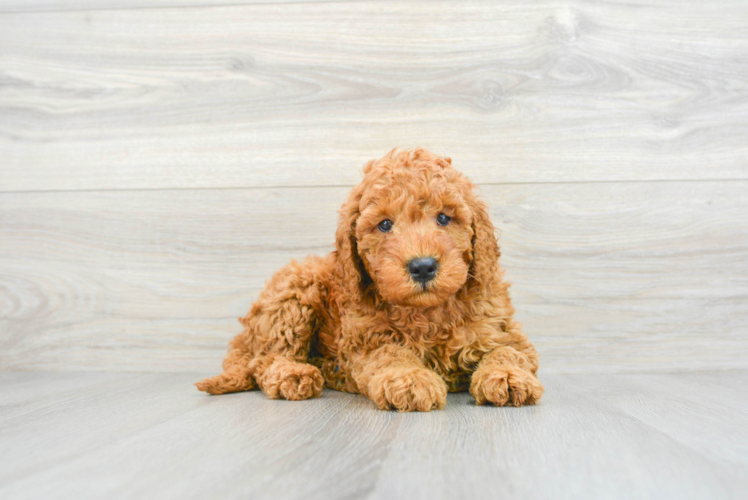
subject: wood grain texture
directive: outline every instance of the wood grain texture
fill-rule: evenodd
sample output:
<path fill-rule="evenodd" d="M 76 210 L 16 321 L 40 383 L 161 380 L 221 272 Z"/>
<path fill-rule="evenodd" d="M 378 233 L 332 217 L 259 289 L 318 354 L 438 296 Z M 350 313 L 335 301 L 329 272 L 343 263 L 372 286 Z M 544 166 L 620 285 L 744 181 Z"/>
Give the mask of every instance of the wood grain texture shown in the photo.
<path fill-rule="evenodd" d="M 31 370 L 82 369 L 152 371 L 218 370 L 228 341 L 241 329 L 234 318 L 244 315 L 268 277 L 291 259 L 331 251 L 338 208 L 347 195 L 348 188 L 285 188 L 269 189 L 21 193 L 0 195 L 0 369 Z M 657 371 L 748 368 L 748 213 L 747 182 L 601 183 L 486 186 L 481 190 L 501 233 L 502 257 L 520 319 L 539 350 L 543 372 Z"/>
<path fill-rule="evenodd" d="M 424 414 L 402 414 L 381 411 L 362 396 L 325 391 L 321 398 L 303 402 L 271 401 L 257 391 L 210 398 L 190 385 L 203 374 L 64 374 L 24 374 L 0 372 L 0 388 L 17 403 L 0 406 L 0 472 L 0 497 L 10 500 L 48 498 L 280 498 L 337 499 L 434 498 L 680 499 L 738 499 L 748 485 L 745 460 L 735 464 L 731 451 L 748 442 L 745 424 L 746 413 L 745 372 L 673 376 L 643 375 L 547 376 L 545 397 L 537 407 L 513 408 L 476 407 L 467 393 L 450 394 L 445 410 Z M 731 398 L 698 398 L 696 394 L 710 394 L 716 386 Z M 24 414 L 5 419 L 8 410 Z M 709 441 L 710 448 L 691 445 Z M 51 395 L 48 384 L 58 389 Z"/>
<path fill-rule="evenodd" d="M 633 417 L 645 421 L 652 427 L 730 469 L 736 474 L 745 474 L 748 470 L 748 435 L 735 431 L 748 420 L 748 372 L 739 372 L 727 374 L 708 374 L 691 372 L 674 375 L 631 375 L 623 378 L 574 376 L 568 378 L 569 384 L 587 392 L 599 395 L 599 399 Z M 733 434 L 733 439 L 718 444 L 712 441 L 714 434 Z"/>
<path fill-rule="evenodd" d="M 748 179 L 748 30 L 748 3 L 738 0 L 711 2 L 652 2 L 522 1 L 504 2 L 326 2 L 210 7 L 1 14 L 0 24 L 0 191 L 266 186 L 353 185 L 360 165 L 398 145 L 421 145 L 450 156 L 478 183 L 673 179 Z"/>
<path fill-rule="evenodd" d="M 64 11 L 95 10 L 151 9 L 208 7 L 222 7 L 234 5 L 269 4 L 275 4 L 280 5 L 287 4 L 343 1 L 350 2 L 358 0 L 0 0 L 0 13 L 56 12 Z"/>

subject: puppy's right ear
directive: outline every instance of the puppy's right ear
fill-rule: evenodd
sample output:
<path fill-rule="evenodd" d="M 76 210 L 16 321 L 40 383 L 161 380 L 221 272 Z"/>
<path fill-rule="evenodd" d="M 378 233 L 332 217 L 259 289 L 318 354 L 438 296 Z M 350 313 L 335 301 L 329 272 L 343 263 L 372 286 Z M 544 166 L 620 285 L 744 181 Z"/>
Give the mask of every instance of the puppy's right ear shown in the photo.
<path fill-rule="evenodd" d="M 350 299 L 359 302 L 363 300 L 365 290 L 372 282 L 365 268 L 357 249 L 356 230 L 356 223 L 360 214 L 359 208 L 363 190 L 363 185 L 357 185 L 351 192 L 339 213 L 339 219 L 336 234 L 336 259 L 342 275 L 342 287 Z"/>

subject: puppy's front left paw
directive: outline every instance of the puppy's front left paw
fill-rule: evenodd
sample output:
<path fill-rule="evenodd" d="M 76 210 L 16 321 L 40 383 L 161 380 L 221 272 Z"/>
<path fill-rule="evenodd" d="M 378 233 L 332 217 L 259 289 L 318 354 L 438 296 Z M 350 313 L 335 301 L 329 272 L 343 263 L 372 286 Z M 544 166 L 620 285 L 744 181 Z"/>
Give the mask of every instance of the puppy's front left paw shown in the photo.
<path fill-rule="evenodd" d="M 446 405 L 447 387 L 443 379 L 433 371 L 423 368 L 404 369 L 400 368 L 382 372 L 373 377 L 369 383 L 369 391 L 368 395 L 380 409 L 395 409 L 402 412 L 411 411 L 429 411 L 433 409 L 441 409 Z"/>
<path fill-rule="evenodd" d="M 502 367 L 480 368 L 473 374 L 469 390 L 479 406 L 488 402 L 498 406 L 512 405 L 517 407 L 534 404 L 543 395 L 544 389 L 542 385 L 535 375 L 518 367 L 510 366 L 500 366 Z"/>

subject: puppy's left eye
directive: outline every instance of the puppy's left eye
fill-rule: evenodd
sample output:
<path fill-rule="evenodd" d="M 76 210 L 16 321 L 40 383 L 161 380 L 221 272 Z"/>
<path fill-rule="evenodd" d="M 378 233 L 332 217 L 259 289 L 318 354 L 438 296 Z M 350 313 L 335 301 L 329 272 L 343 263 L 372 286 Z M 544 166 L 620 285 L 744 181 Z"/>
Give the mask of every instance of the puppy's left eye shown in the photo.
<path fill-rule="evenodd" d="M 378 225 L 379 230 L 382 232 L 386 233 L 390 231 L 392 229 L 393 223 L 391 220 L 387 219 L 381 221 Z"/>
<path fill-rule="evenodd" d="M 437 218 L 437 223 L 442 226 L 446 226 L 451 220 L 451 217 L 448 216 L 442 213 L 440 213 Z"/>

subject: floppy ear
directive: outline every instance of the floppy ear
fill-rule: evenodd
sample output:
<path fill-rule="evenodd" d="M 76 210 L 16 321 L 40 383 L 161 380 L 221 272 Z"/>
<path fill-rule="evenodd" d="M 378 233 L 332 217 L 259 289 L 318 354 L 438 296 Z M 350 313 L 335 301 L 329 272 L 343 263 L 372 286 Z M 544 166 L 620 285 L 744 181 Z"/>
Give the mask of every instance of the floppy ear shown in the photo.
<path fill-rule="evenodd" d="M 500 252 L 494 227 L 490 221 L 486 204 L 479 200 L 474 196 L 470 196 L 468 203 L 471 209 L 473 218 L 472 227 L 473 231 L 472 244 L 472 260 L 469 275 L 471 280 L 480 288 L 485 288 L 494 281 L 497 274 Z"/>
<path fill-rule="evenodd" d="M 368 274 L 358 253 L 355 233 L 357 220 L 360 214 L 359 207 L 363 189 L 360 184 L 354 188 L 340 210 L 338 226 L 336 232 L 336 257 L 339 268 L 342 272 L 343 288 L 351 300 L 362 301 L 366 289 L 373 281 Z"/>

